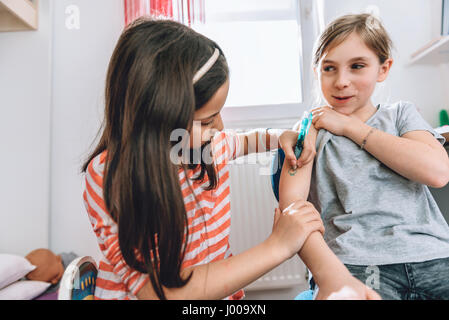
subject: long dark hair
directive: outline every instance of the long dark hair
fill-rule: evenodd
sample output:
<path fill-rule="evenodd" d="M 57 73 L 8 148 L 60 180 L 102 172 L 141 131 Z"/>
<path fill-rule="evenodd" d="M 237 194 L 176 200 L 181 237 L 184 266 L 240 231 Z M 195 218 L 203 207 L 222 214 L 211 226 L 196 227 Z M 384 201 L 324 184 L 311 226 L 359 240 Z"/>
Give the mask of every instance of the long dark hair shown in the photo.
<path fill-rule="evenodd" d="M 170 133 L 176 129 L 187 129 L 191 127 L 194 111 L 200 109 L 228 79 L 229 71 L 224 54 L 216 43 L 182 24 L 169 20 L 155 20 L 141 17 L 124 30 L 116 46 L 108 68 L 105 93 L 105 113 L 101 137 L 98 144 L 82 167 L 84 173 L 92 159 L 107 150 L 103 183 L 103 194 L 107 210 L 118 225 L 119 246 L 126 263 L 135 270 L 148 274 L 154 289 L 160 299 L 166 299 L 163 287 L 176 288 L 184 286 L 192 276 L 183 279 L 180 274 L 182 262 L 185 255 L 188 236 L 187 218 L 178 173 L 179 168 L 170 161 L 170 150 L 177 142 L 170 141 Z M 221 53 L 213 67 L 193 86 L 193 76 L 211 57 L 216 47 Z M 210 189 L 217 187 L 217 175 L 214 165 L 201 163 L 201 172 L 198 178 L 203 180 L 207 174 Z M 199 165 L 189 165 L 190 170 Z"/>

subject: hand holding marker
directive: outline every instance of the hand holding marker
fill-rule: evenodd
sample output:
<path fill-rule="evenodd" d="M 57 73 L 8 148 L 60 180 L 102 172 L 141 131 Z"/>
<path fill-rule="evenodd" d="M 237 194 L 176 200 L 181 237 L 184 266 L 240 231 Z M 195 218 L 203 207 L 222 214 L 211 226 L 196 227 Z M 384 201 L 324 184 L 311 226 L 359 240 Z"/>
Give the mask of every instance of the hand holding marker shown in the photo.
<path fill-rule="evenodd" d="M 303 150 L 303 147 L 305 139 L 309 131 L 310 127 L 312 123 L 313 116 L 311 112 L 309 112 L 305 111 L 301 122 L 300 133 L 299 133 L 297 141 L 294 152 L 297 160 L 300 156 Z M 293 167 L 289 170 L 289 173 L 292 177 L 295 173 L 296 175 L 297 168 Z"/>

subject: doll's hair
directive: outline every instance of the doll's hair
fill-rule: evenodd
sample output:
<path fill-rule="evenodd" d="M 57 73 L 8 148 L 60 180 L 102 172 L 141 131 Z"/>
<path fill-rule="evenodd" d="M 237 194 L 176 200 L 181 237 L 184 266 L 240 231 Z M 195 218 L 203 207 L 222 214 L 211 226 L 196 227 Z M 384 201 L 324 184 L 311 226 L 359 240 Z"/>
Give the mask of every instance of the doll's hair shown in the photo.
<path fill-rule="evenodd" d="M 390 37 L 379 19 L 372 15 L 364 13 L 365 14 L 352 14 L 341 16 L 330 23 L 322 33 L 315 44 L 314 53 L 312 64 L 316 68 L 324 54 L 340 44 L 344 41 L 355 31 L 362 39 L 367 46 L 378 56 L 380 64 L 383 64 L 386 60 L 390 58 L 393 44 Z"/>

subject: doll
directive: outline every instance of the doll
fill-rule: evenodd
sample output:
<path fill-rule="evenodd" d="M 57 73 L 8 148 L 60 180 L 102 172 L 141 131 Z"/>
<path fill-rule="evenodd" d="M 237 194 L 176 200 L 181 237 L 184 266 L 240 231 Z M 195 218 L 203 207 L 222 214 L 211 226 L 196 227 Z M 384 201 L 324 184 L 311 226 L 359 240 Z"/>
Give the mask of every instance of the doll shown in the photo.
<path fill-rule="evenodd" d="M 36 268 L 25 276 L 29 280 L 34 280 L 48 282 L 52 283 L 53 285 L 57 284 L 62 277 L 64 270 L 64 266 L 60 255 L 56 255 L 51 251 L 47 249 L 36 249 L 28 254 L 25 258 L 32 264 L 36 266 Z"/>

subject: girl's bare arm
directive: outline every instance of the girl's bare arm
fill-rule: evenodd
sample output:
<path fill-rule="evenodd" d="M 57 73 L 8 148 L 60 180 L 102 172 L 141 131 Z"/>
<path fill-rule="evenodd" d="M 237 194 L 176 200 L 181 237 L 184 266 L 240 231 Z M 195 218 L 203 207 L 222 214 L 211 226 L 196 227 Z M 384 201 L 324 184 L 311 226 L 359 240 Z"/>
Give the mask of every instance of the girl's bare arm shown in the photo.
<path fill-rule="evenodd" d="M 307 239 L 298 255 L 312 273 L 316 282 L 319 284 L 326 281 L 328 277 L 343 276 L 349 276 L 349 272 L 346 268 L 329 248 L 325 242 L 322 234 L 318 232 L 314 232 Z M 303 167 L 297 170 L 294 175 L 288 163 L 284 163 L 281 175 L 279 190 L 279 206 L 281 211 L 295 201 L 300 200 L 306 201 L 308 197 L 313 166 L 313 160 Z M 317 130 L 312 126 L 307 139 L 309 143 L 315 144 L 317 134 Z"/>
<path fill-rule="evenodd" d="M 314 157 L 313 149 L 309 145 L 305 145 L 300 158 L 296 159 L 293 151 L 296 144 L 299 132 L 295 130 L 271 129 L 257 129 L 247 133 L 238 135 L 239 141 L 242 147 L 237 157 L 244 156 L 253 153 L 257 153 L 264 152 L 280 148 L 282 148 L 285 154 L 287 161 L 293 165 L 300 167 L 312 161 Z"/>
<path fill-rule="evenodd" d="M 280 250 L 275 250 L 273 245 L 268 240 L 242 253 L 223 260 L 188 268 L 182 271 L 182 275 L 185 279 L 192 272 L 192 276 L 190 280 L 184 287 L 178 288 L 164 288 L 165 296 L 170 300 L 191 300 L 222 299 L 238 291 L 281 263 L 285 258 Z M 137 294 L 137 299 L 158 299 L 153 289 L 151 282 L 149 280 Z"/>
<path fill-rule="evenodd" d="M 311 233 L 316 231 L 325 232 L 319 213 L 310 205 L 303 201 L 298 201 L 283 213 L 276 209 L 272 232 L 268 239 L 256 246 L 239 254 L 223 260 L 188 268 L 181 272 L 181 276 L 186 279 L 191 272 L 191 278 L 185 286 L 180 288 L 164 288 L 167 299 L 222 299 L 243 288 L 297 253 Z M 138 299 L 158 299 L 150 281 L 137 294 Z"/>

